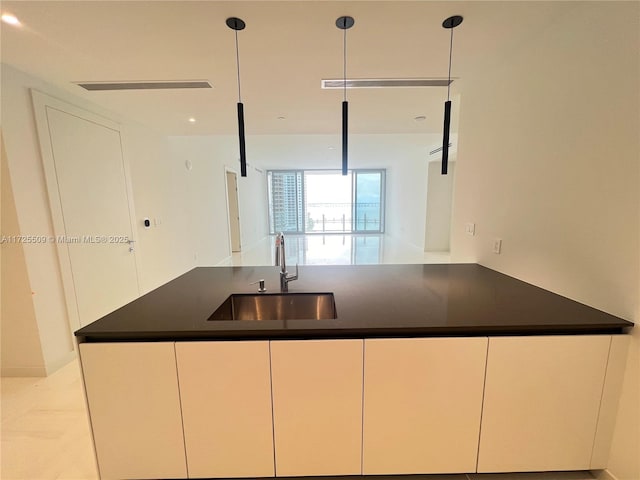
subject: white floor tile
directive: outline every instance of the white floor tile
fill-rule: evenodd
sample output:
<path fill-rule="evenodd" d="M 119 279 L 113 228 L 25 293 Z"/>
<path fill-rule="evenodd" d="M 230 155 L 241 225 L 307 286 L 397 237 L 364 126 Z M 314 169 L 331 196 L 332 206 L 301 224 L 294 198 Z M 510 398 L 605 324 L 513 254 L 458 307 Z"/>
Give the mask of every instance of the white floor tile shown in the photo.
<path fill-rule="evenodd" d="M 95 463 L 77 360 L 73 362 L 46 378 L 2 378 L 2 420 L 1 449 L 2 453 L 0 477 L 5 480 L 89 480 L 98 478 Z"/>
<path fill-rule="evenodd" d="M 383 234 L 370 234 L 366 235 L 350 234 L 312 234 L 308 235 L 286 235 L 287 265 L 342 265 L 359 264 L 449 263 L 450 259 L 449 252 L 425 252 L 416 246 L 406 243 L 402 239 Z M 274 265 L 274 236 L 268 236 L 256 245 L 252 246 L 241 252 L 233 253 L 231 257 L 222 262 L 221 265 L 248 266 Z"/>

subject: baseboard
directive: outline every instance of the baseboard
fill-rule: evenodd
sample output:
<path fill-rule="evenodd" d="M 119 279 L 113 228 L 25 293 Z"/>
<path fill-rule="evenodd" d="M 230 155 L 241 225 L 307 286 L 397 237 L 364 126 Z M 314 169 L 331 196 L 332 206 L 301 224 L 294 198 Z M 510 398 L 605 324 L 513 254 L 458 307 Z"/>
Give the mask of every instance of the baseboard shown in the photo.
<path fill-rule="evenodd" d="M 3 377 L 46 377 L 47 373 L 46 369 L 43 365 L 43 367 L 2 367 L 0 370 L 0 375 Z"/>
<path fill-rule="evenodd" d="M 68 364 L 77 357 L 75 349 L 73 349 L 60 357 L 41 366 L 7 366 L 3 365 L 0 370 L 0 376 L 5 377 L 46 377 Z"/>
<path fill-rule="evenodd" d="M 618 478 L 612 474 L 612 473 L 607 470 L 592 470 L 591 473 L 597 480 L 618 480 Z"/>
<path fill-rule="evenodd" d="M 66 365 L 76 358 L 76 352 L 77 351 L 73 350 L 62 357 L 55 360 L 56 361 L 49 362 L 46 366 L 46 376 L 47 376 L 53 373 Z"/>

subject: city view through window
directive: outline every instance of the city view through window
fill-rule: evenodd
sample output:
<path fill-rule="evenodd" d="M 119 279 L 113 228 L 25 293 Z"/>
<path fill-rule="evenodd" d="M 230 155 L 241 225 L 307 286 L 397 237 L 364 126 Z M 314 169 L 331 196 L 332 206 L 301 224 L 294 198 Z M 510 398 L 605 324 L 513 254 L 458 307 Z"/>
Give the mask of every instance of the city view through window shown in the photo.
<path fill-rule="evenodd" d="M 287 233 L 384 233 L 384 206 L 385 170 L 351 170 L 344 177 L 339 170 L 290 170 L 288 171 L 268 171 L 269 216 L 270 232 L 273 234 L 281 231 Z"/>

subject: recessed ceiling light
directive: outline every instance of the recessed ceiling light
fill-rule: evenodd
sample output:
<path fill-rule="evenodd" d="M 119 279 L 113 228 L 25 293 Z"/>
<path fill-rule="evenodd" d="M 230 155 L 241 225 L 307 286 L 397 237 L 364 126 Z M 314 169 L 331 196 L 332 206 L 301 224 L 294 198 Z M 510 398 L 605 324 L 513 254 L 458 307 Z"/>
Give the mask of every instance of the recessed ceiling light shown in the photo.
<path fill-rule="evenodd" d="M 16 26 L 20 25 L 20 22 L 17 17 L 13 15 L 8 13 L 4 13 L 1 17 L 1 20 L 5 23 L 12 25 L 16 25 Z"/>
<path fill-rule="evenodd" d="M 277 120 L 283 120 L 287 118 L 284 116 L 279 116 L 275 118 L 279 119 Z"/>
<path fill-rule="evenodd" d="M 424 121 L 426 120 L 426 116 L 422 115 L 414 117 L 414 120 L 418 122 Z"/>
<path fill-rule="evenodd" d="M 191 123 L 195 123 L 196 121 L 196 119 L 192 117 L 187 120 Z"/>
<path fill-rule="evenodd" d="M 333 146 L 329 146 L 328 149 L 331 150 L 335 150 L 335 147 Z"/>

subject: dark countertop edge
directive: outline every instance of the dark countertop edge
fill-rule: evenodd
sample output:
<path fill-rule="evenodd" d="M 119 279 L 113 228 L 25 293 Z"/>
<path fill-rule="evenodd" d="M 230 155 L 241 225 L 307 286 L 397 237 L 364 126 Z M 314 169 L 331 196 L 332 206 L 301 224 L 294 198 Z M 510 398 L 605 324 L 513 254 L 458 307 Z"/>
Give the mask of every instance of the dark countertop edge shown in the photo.
<path fill-rule="evenodd" d="M 88 343 L 111 342 L 145 342 L 168 341 L 234 341 L 257 340 L 293 340 L 375 338 L 408 338 L 451 337 L 506 336 L 567 335 L 599 335 L 626 334 L 625 330 L 633 325 L 622 324 L 617 326 L 607 325 L 544 325 L 508 327 L 504 326 L 469 327 L 389 328 L 371 329 L 353 328 L 324 330 L 320 329 L 288 330 L 230 331 L 192 331 L 142 332 L 138 333 L 124 332 L 103 332 L 97 335 L 77 335 L 78 341 Z"/>

